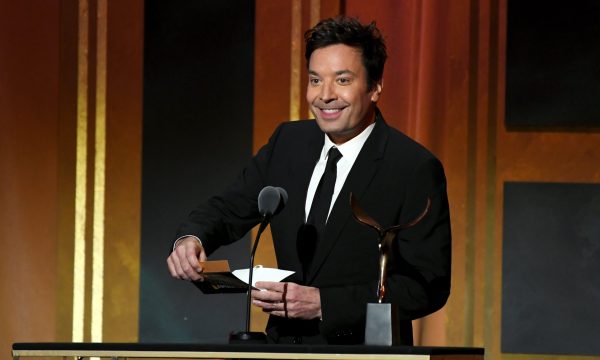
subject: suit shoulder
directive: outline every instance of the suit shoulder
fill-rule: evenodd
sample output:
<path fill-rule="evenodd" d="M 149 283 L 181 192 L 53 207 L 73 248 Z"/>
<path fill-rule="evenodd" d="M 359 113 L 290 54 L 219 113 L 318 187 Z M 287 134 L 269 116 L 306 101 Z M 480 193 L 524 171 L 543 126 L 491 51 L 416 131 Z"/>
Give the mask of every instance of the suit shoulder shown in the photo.
<path fill-rule="evenodd" d="M 288 121 L 282 122 L 279 126 L 280 130 L 291 131 L 298 131 L 315 132 L 320 133 L 321 131 L 317 124 L 315 120 L 296 120 L 292 121 Z"/>
<path fill-rule="evenodd" d="M 392 151 L 404 154 L 409 154 L 416 162 L 429 161 L 435 161 L 439 162 L 439 160 L 431 151 L 421 144 L 395 128 L 389 127 L 389 139 L 388 146 Z"/>
<path fill-rule="evenodd" d="M 323 135 L 315 120 L 297 120 L 295 121 L 290 121 L 282 122 L 274 132 L 274 136 L 283 139 L 287 141 L 292 141 L 296 139 L 304 141 L 309 138 L 316 137 L 314 138 L 322 137 Z"/>

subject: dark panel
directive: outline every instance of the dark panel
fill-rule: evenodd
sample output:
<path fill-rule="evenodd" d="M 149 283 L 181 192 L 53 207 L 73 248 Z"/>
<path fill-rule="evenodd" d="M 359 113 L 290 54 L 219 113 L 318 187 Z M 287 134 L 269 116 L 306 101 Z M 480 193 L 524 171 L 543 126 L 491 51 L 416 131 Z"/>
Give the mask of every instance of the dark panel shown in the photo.
<path fill-rule="evenodd" d="M 220 190 L 237 175 L 252 153 L 254 1 L 159 1 L 147 0 L 145 4 L 145 47 L 144 92 L 141 272 L 139 336 L 141 342 L 225 342 L 230 331 L 243 329 L 245 322 L 244 295 L 203 295 L 190 283 L 170 279 L 165 261 L 177 227 L 195 205 Z M 233 268 L 245 267 L 249 245 L 248 237 L 220 250 L 210 258 L 228 258 Z"/>
<path fill-rule="evenodd" d="M 510 183 L 505 183 L 504 192 L 502 325 L 502 353 L 600 355 L 600 343 L 598 339 L 600 319 L 600 220 L 600 184 L 528 183 Z"/>
<path fill-rule="evenodd" d="M 522 127 L 555 129 L 600 128 L 600 108 L 597 103 L 600 96 L 600 30 L 600 2 L 596 0 L 578 0 L 566 2 L 550 2 L 543 0 L 508 0 L 506 71 L 506 126 L 511 127 Z"/>

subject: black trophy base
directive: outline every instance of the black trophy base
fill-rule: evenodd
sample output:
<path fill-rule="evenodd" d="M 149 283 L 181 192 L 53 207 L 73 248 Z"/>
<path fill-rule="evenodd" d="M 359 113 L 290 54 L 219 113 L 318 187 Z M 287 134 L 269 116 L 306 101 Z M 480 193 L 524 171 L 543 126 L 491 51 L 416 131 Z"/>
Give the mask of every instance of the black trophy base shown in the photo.
<path fill-rule="evenodd" d="M 266 344 L 267 342 L 266 334 L 261 332 L 253 332 L 239 331 L 230 333 L 229 338 L 229 344 Z"/>
<path fill-rule="evenodd" d="M 397 318 L 397 313 L 391 303 L 367 303 L 367 309 L 365 335 L 365 345 L 391 346 L 399 345 L 400 342 L 398 330 L 399 328 Z"/>

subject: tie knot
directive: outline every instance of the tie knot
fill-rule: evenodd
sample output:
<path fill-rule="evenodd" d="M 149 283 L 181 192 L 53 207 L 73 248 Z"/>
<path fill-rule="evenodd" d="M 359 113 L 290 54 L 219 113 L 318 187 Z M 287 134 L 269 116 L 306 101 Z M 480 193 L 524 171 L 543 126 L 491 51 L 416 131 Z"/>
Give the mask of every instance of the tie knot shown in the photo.
<path fill-rule="evenodd" d="M 336 147 L 332 146 L 328 152 L 328 156 L 327 163 L 326 167 L 329 167 L 333 165 L 336 165 L 343 155 L 341 153 Z"/>

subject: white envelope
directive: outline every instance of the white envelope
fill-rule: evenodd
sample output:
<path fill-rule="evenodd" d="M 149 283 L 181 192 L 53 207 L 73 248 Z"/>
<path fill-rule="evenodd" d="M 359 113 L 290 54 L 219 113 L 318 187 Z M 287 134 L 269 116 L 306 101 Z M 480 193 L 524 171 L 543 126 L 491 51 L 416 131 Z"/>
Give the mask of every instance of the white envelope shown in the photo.
<path fill-rule="evenodd" d="M 257 265 L 254 269 L 252 283 L 253 287 L 258 281 L 265 281 L 278 282 L 284 279 L 294 273 L 293 271 L 283 270 L 272 268 L 267 268 Z M 236 277 L 247 284 L 248 283 L 249 273 L 248 269 L 239 269 L 232 272 Z"/>

